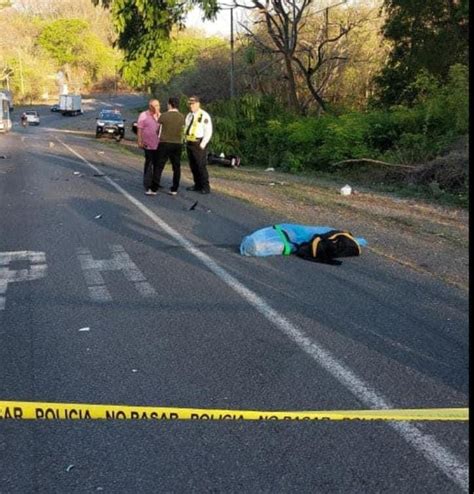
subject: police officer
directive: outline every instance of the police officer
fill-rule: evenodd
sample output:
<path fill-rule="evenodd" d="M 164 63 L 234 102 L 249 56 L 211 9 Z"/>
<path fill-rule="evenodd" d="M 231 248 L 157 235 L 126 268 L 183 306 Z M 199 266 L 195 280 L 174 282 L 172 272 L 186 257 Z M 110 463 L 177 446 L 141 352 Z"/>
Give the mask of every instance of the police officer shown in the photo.
<path fill-rule="evenodd" d="M 207 153 L 206 149 L 213 132 L 211 119 L 208 113 L 200 108 L 200 99 L 196 96 L 191 96 L 188 101 L 190 112 L 186 117 L 185 124 L 185 134 L 186 148 L 190 166 L 194 181 L 194 186 L 186 188 L 187 190 L 198 191 L 202 194 L 210 194 L 209 178 L 207 168 Z"/>

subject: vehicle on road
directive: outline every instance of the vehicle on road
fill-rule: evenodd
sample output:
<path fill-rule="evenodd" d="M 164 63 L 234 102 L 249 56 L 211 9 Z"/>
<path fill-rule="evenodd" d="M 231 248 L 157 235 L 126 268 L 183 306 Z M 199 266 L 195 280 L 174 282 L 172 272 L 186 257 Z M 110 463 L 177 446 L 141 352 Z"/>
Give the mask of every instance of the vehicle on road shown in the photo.
<path fill-rule="evenodd" d="M 10 109 L 9 102 L 8 98 L 4 94 L 0 92 L 0 133 L 5 133 L 11 130 L 12 124 L 10 116 Z"/>
<path fill-rule="evenodd" d="M 123 138 L 125 134 L 125 130 L 124 123 L 126 120 L 124 119 L 119 111 L 103 110 L 96 119 L 96 138 L 101 138 L 99 137 L 106 136 L 113 137 L 118 142 Z"/>
<path fill-rule="evenodd" d="M 59 104 L 60 110 L 63 116 L 75 116 L 83 113 L 82 108 L 82 100 L 81 95 L 69 94 L 61 94 L 60 97 Z"/>
<path fill-rule="evenodd" d="M 40 123 L 40 117 L 37 111 L 31 110 L 27 110 L 26 112 L 25 110 L 26 120 L 29 125 L 39 125 Z"/>
<path fill-rule="evenodd" d="M 50 109 L 51 112 L 58 112 L 62 111 L 60 110 L 60 106 L 59 104 L 55 104 L 51 106 Z"/>
<path fill-rule="evenodd" d="M 11 90 L 3 88 L 4 89 L 0 89 L 0 93 L 1 93 L 7 98 L 9 106 L 9 109 L 10 113 L 13 112 L 14 108 L 13 99 L 13 95 L 11 91 Z"/>

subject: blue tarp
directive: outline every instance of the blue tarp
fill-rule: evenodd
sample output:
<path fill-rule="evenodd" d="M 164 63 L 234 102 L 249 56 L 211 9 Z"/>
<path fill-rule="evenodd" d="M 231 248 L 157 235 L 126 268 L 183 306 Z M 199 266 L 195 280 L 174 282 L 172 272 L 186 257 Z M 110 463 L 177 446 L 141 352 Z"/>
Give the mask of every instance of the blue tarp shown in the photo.
<path fill-rule="evenodd" d="M 282 255 L 284 250 L 284 243 L 279 232 L 273 226 L 269 226 L 256 231 L 242 240 L 240 247 L 240 254 L 247 256 L 261 256 Z M 323 226 L 312 226 L 297 224 L 279 224 L 279 226 L 288 236 L 291 242 L 297 244 L 309 241 L 315 234 L 323 234 L 338 228 Z M 356 237 L 355 239 L 360 246 L 367 246 L 366 239 Z M 291 251 L 294 252 L 294 246 Z"/>

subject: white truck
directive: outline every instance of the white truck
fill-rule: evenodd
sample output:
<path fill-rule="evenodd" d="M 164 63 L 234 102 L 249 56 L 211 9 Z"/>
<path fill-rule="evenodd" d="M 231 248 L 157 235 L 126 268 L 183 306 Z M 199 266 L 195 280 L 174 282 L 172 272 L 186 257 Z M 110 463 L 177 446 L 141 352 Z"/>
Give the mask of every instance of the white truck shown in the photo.
<path fill-rule="evenodd" d="M 11 91 L 7 89 L 3 88 L 0 88 L 0 93 L 4 93 L 2 94 L 8 99 L 9 105 L 9 111 L 12 112 L 13 112 L 14 108 L 13 101 L 13 95 Z"/>
<path fill-rule="evenodd" d="M 5 133 L 10 131 L 12 126 L 12 122 L 10 116 L 10 106 L 8 97 L 2 92 L 0 92 L 0 133 Z"/>
<path fill-rule="evenodd" d="M 61 94 L 59 100 L 59 104 L 60 112 L 64 115 L 70 115 L 72 116 L 82 114 L 82 100 L 80 95 L 68 94 Z"/>

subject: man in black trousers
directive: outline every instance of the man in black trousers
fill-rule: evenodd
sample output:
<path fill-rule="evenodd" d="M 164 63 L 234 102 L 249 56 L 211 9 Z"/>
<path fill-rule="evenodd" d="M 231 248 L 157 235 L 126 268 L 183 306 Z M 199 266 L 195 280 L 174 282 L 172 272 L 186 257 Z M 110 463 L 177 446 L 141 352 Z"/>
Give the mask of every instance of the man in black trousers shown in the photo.
<path fill-rule="evenodd" d="M 168 111 L 160 115 L 158 122 L 161 124 L 161 130 L 160 143 L 158 149 L 157 165 L 158 169 L 158 179 L 160 180 L 163 169 L 168 159 L 169 159 L 172 165 L 173 173 L 173 181 L 172 186 L 169 192 L 170 195 L 177 195 L 180 181 L 181 169 L 180 171 L 183 136 L 185 117 L 178 111 L 179 101 L 177 97 L 170 97 L 168 101 Z"/>
<path fill-rule="evenodd" d="M 194 185 L 186 190 L 198 191 L 202 194 L 210 194 L 209 178 L 207 168 L 207 146 L 212 136 L 213 131 L 211 118 L 207 112 L 200 108 L 200 99 L 196 96 L 191 96 L 188 101 L 190 112 L 186 117 L 185 129 L 186 148 L 190 166 L 194 181 Z"/>

